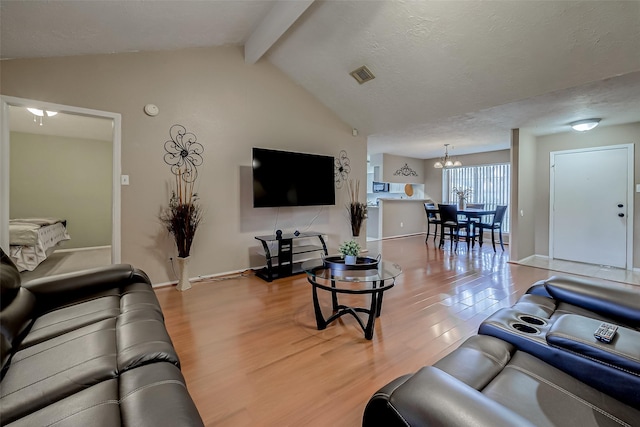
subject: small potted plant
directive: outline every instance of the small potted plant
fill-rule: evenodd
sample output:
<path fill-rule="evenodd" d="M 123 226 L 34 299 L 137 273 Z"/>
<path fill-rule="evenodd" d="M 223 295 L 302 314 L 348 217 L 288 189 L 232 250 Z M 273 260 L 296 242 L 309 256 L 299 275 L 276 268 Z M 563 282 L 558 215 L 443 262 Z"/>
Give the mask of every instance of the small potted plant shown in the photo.
<path fill-rule="evenodd" d="M 343 242 L 339 248 L 340 253 L 342 254 L 345 260 L 345 265 L 355 265 L 357 262 L 357 256 L 359 253 L 361 248 L 359 243 L 352 239 L 353 240 Z"/>

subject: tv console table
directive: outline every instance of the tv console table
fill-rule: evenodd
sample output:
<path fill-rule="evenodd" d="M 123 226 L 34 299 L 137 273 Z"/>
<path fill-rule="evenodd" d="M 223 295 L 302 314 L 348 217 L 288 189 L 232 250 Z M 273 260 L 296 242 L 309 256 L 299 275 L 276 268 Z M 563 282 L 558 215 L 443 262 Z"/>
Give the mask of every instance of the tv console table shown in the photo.
<path fill-rule="evenodd" d="M 269 282 L 275 279 L 286 277 L 303 272 L 301 265 L 302 261 L 293 261 L 294 255 L 323 251 L 324 255 L 328 255 L 326 244 L 323 235 L 317 232 L 302 232 L 297 235 L 289 233 L 283 233 L 279 238 L 275 235 L 256 236 L 254 237 L 262 243 L 267 263 L 266 267 L 256 272 L 257 276 Z M 298 239 L 308 239 L 311 238 L 317 238 L 322 245 L 294 245 L 294 241 Z M 277 249 L 272 250 L 269 246 L 273 242 L 277 242 Z M 276 257 L 278 262 L 273 264 Z"/>

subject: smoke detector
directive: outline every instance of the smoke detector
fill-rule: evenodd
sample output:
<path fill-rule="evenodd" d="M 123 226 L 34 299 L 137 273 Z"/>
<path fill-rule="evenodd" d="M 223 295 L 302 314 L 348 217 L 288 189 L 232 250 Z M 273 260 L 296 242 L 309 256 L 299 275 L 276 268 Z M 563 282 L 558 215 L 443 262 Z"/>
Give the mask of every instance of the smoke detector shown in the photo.
<path fill-rule="evenodd" d="M 360 84 L 362 84 L 371 80 L 375 78 L 375 77 L 371 71 L 365 66 L 362 66 L 357 69 L 351 72 L 350 75 Z"/>

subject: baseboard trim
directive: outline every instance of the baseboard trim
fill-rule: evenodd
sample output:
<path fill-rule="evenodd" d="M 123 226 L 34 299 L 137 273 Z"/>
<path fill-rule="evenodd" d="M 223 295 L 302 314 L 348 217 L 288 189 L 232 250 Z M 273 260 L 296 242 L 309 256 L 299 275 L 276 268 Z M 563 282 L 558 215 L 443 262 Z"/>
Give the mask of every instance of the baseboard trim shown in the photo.
<path fill-rule="evenodd" d="M 229 271 L 225 272 L 207 275 L 203 275 L 189 278 L 190 283 L 193 284 L 209 279 L 222 278 L 226 276 L 236 275 L 254 269 L 241 269 L 239 270 Z M 152 288 L 158 288 L 177 285 L 178 281 L 174 281 L 165 282 L 157 283 L 152 283 Z"/>
<path fill-rule="evenodd" d="M 531 261 L 537 258 L 546 259 L 550 258 L 547 256 L 539 255 L 535 254 L 516 261 L 514 262 L 519 263 L 526 263 Z"/>
<path fill-rule="evenodd" d="M 425 232 L 418 232 L 416 233 L 412 233 L 401 235 L 388 236 L 376 239 L 377 240 L 384 240 L 391 239 L 408 237 L 418 235 L 424 235 L 427 233 Z"/>
<path fill-rule="evenodd" d="M 66 252 L 77 252 L 93 250 L 110 249 L 111 249 L 111 245 L 107 245 L 105 246 L 84 247 L 78 248 L 72 248 L 56 249 L 55 252 L 65 253 Z"/>

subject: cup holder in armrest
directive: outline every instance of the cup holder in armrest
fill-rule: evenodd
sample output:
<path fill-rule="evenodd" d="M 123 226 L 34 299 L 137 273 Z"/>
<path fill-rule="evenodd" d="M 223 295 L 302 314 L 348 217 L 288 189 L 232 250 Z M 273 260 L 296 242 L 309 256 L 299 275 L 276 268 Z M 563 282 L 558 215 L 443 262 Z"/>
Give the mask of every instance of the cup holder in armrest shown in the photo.
<path fill-rule="evenodd" d="M 511 325 L 514 329 L 515 329 L 521 332 L 529 334 L 537 334 L 541 332 L 536 328 L 528 325 L 527 325 L 520 323 L 515 323 Z"/>
<path fill-rule="evenodd" d="M 529 324 L 541 326 L 541 325 L 545 325 L 547 323 L 545 321 L 536 317 L 531 316 L 527 315 L 520 315 L 519 314 L 518 319 L 524 322 Z"/>

